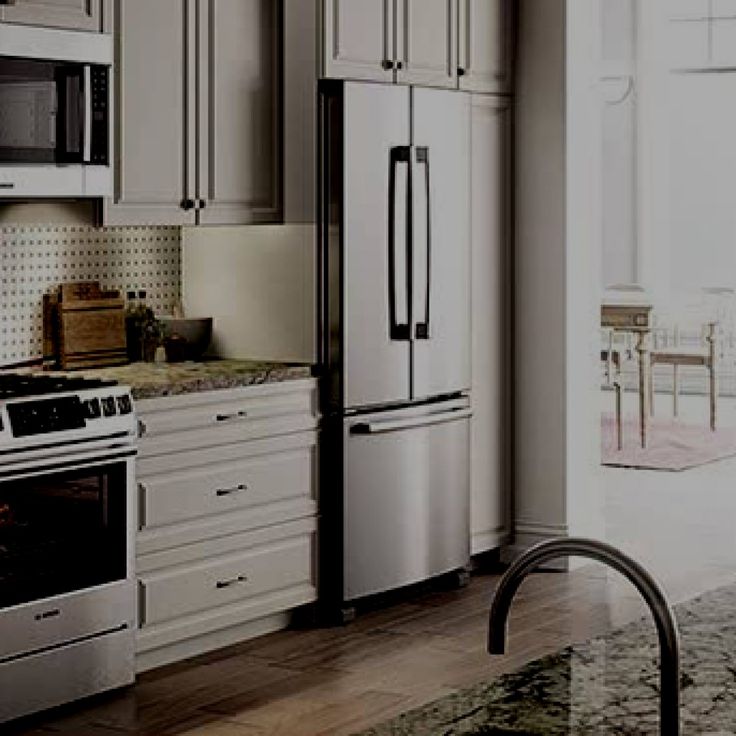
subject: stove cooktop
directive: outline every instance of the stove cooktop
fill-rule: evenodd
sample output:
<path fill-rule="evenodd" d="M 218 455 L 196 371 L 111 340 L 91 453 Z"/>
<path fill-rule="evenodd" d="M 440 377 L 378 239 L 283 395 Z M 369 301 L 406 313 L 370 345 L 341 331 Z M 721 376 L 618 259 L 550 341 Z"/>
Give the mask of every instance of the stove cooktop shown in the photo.
<path fill-rule="evenodd" d="M 116 385 L 116 381 L 72 376 L 11 373 L 6 374 L 0 373 L 0 400 L 5 400 L 26 397 L 69 393 L 107 387 Z"/>

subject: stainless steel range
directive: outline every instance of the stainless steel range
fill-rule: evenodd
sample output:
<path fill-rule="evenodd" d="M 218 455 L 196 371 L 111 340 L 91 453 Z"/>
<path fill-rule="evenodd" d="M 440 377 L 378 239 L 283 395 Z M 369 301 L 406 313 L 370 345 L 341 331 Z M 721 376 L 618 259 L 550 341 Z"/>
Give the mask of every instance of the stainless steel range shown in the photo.
<path fill-rule="evenodd" d="M 133 569 L 135 521 L 134 490 L 136 442 L 136 423 L 129 389 L 108 382 L 40 375 L 0 374 L 0 722 L 134 682 L 135 583 Z"/>

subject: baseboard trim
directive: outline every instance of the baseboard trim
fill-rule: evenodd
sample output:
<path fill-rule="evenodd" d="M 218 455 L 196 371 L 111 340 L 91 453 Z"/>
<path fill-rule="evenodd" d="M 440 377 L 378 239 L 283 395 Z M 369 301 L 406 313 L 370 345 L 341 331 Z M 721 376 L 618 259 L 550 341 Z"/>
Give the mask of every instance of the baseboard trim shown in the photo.
<path fill-rule="evenodd" d="M 501 548 L 501 561 L 505 564 L 509 564 L 522 554 L 538 543 L 556 538 L 569 536 L 568 526 L 564 524 L 547 524 L 518 520 L 515 525 L 514 532 L 514 542 Z M 561 558 L 544 564 L 538 569 L 556 571 L 567 571 L 570 565 L 569 558 Z"/>
<path fill-rule="evenodd" d="M 471 538 L 471 555 L 476 555 L 491 551 L 503 546 L 509 541 L 510 535 L 507 528 L 501 526 L 501 528 L 472 533 Z"/>

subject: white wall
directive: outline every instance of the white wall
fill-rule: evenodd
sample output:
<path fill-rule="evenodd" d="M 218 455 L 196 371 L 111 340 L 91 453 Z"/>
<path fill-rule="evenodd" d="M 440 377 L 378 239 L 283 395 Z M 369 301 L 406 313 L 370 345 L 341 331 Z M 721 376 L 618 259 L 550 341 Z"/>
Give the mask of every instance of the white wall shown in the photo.
<path fill-rule="evenodd" d="M 600 196 L 599 185 L 600 135 L 597 70 L 590 57 L 597 52 L 597 15 L 590 0 L 523 0 L 519 3 L 520 29 L 518 67 L 516 153 L 516 396 L 514 521 L 517 547 L 524 547 L 538 539 L 566 534 L 602 536 L 601 489 L 598 481 L 599 451 L 595 345 L 598 319 L 598 276 L 600 268 Z"/>
<path fill-rule="evenodd" d="M 210 316 L 214 317 L 212 350 L 221 357 L 314 363 L 316 350 L 315 323 L 315 280 L 314 225 L 259 225 L 242 227 L 212 227 L 182 228 L 182 299 L 186 313 L 192 316 Z"/>

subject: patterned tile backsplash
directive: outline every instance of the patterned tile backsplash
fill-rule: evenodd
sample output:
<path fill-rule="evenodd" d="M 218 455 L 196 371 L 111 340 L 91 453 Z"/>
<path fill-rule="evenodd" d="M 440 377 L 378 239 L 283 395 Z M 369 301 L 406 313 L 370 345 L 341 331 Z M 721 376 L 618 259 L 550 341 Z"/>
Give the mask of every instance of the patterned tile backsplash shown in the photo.
<path fill-rule="evenodd" d="M 0 228 L 0 365 L 40 358 L 42 351 L 42 296 L 63 282 L 97 280 L 106 288 L 123 291 L 144 289 L 147 293 L 147 303 L 158 313 L 169 313 L 181 297 L 181 247 L 180 228 L 171 227 L 98 228 L 65 225 L 61 226 L 29 226 Z"/>

